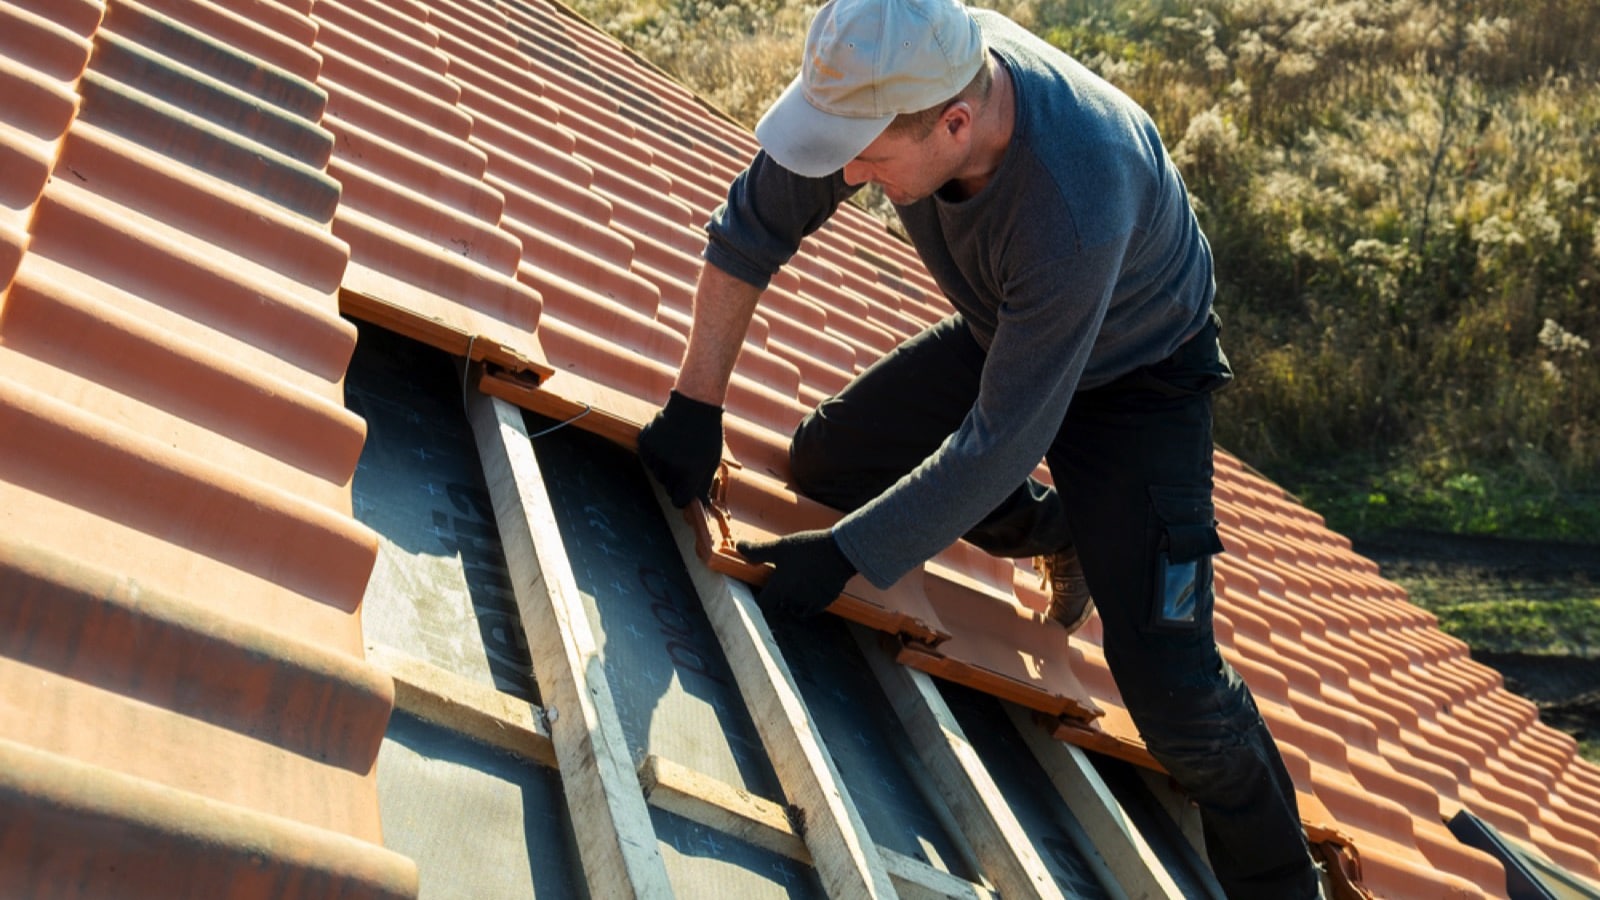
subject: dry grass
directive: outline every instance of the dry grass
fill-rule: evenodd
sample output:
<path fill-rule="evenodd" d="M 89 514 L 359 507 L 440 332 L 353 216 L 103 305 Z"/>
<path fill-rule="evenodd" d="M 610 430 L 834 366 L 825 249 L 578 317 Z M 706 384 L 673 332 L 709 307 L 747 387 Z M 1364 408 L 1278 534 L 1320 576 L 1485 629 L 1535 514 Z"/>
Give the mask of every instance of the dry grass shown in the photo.
<path fill-rule="evenodd" d="M 751 127 L 795 75 L 807 27 L 820 3 L 787 4 L 777 0 L 720 3 L 715 0 L 579 0 L 571 5 L 585 16 L 670 73 L 737 120 Z"/>

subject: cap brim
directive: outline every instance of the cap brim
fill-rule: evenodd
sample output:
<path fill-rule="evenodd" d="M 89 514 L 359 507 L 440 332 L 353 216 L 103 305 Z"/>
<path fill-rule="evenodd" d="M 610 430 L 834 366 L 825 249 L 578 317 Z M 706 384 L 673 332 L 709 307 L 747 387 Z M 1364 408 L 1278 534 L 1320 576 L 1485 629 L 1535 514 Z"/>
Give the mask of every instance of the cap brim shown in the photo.
<path fill-rule="evenodd" d="M 839 116 L 820 111 L 805 98 L 801 78 L 796 77 L 757 123 L 755 134 L 765 151 L 784 168 L 806 177 L 823 177 L 838 171 L 857 156 L 889 126 L 895 116 L 860 118 Z"/>

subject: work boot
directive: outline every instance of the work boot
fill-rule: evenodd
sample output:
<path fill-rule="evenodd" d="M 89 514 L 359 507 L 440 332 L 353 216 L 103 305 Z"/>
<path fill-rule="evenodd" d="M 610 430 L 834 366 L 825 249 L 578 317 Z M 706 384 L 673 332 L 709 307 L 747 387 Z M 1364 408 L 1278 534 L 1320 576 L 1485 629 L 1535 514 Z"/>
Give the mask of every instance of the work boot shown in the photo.
<path fill-rule="evenodd" d="M 1069 546 L 1051 554 L 1034 557 L 1033 564 L 1041 576 L 1040 588 L 1050 587 L 1050 598 L 1045 617 L 1060 623 L 1070 635 L 1083 626 L 1094 611 L 1094 605 L 1075 546 Z"/>

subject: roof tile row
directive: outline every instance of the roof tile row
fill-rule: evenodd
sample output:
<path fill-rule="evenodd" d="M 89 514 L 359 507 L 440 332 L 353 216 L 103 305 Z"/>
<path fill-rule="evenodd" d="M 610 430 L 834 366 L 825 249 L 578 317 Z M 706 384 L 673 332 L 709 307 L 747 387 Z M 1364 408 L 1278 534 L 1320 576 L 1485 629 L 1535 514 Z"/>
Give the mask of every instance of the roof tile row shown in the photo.
<path fill-rule="evenodd" d="M 342 407 L 340 386 L 356 333 L 335 307 L 349 252 L 329 231 L 341 188 L 325 171 L 333 136 L 317 126 L 325 96 L 314 83 L 316 56 L 303 44 L 315 31 L 304 10 L 262 4 L 253 22 L 206 2 L 0 2 L 0 79 L 0 146 L 5 154 L 0 291 L 0 698 L 0 892 L 10 896 L 282 895 L 414 896 L 415 865 L 381 849 L 373 767 L 394 694 L 391 682 L 361 661 L 359 619 L 354 615 L 377 549 L 374 536 L 350 517 L 349 483 L 366 427 Z M 271 55 L 302 67 L 299 73 L 264 62 Z"/>
<path fill-rule="evenodd" d="M 320 0 L 309 9 L 317 28 L 314 48 L 323 58 L 317 85 L 328 92 L 327 121 L 337 140 L 329 170 L 345 190 L 332 229 L 349 244 L 351 255 L 343 286 L 345 307 L 352 312 L 474 360 L 482 360 L 513 373 L 547 374 L 542 351 L 533 333 L 541 305 L 539 294 L 516 279 L 523 249 L 517 239 L 497 227 L 505 199 L 481 180 L 488 164 L 483 152 L 468 142 L 474 119 L 458 106 L 462 89 L 444 73 L 449 59 L 436 48 L 440 32 L 425 23 L 423 11 L 414 4 L 337 3 Z"/>

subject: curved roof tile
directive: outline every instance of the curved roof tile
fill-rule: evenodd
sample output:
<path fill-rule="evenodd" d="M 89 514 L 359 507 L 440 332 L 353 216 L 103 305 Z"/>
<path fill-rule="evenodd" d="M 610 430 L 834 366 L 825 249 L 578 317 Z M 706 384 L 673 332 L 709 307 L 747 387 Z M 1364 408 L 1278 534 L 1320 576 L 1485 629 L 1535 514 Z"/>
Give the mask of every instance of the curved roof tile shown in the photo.
<path fill-rule="evenodd" d="M 0 334 L 0 696 L 0 840 L 7 848 L 0 894 L 54 896 L 68 884 L 90 894 L 160 897 L 192 892 L 403 897 L 416 893 L 415 864 L 381 848 L 373 767 L 394 694 L 390 680 L 363 663 L 357 607 L 376 552 L 375 536 L 350 518 L 349 481 L 366 427 L 343 408 L 340 385 L 356 336 L 335 306 L 349 251 L 329 230 L 340 187 L 324 170 L 333 138 L 318 125 L 324 94 L 303 75 L 265 61 L 268 55 L 303 67 L 314 25 L 300 13 L 276 6 L 252 24 L 209 4 L 36 2 L 0 5 L 5 45 L 0 75 L 24 87 L 0 100 L 0 147 L 29 165 L 5 164 Z"/>

